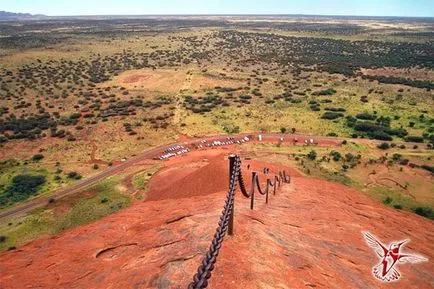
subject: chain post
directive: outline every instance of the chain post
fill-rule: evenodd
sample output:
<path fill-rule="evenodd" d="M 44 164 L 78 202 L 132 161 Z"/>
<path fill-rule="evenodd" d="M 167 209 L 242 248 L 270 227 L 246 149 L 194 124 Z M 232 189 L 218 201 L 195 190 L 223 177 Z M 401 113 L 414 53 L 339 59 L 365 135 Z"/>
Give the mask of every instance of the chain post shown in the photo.
<path fill-rule="evenodd" d="M 268 198 L 269 192 L 269 185 L 270 181 L 271 180 L 267 179 L 266 190 L 266 204 L 268 204 L 268 202 L 269 196 Z"/>
<path fill-rule="evenodd" d="M 228 156 L 229 162 L 229 186 L 231 186 L 231 179 L 235 169 L 236 156 L 233 154 L 232 154 Z M 228 235 L 232 236 L 233 234 L 234 213 L 234 208 L 235 202 L 234 202 L 231 210 L 230 215 L 228 226 Z M 237 180 L 235 177 L 235 181 Z"/>
<path fill-rule="evenodd" d="M 251 197 L 250 209 L 253 210 L 254 206 L 254 196 L 256 181 L 257 176 L 257 172 L 252 172 L 252 176 L 251 193 L 250 191 L 251 195 L 250 197 Z"/>

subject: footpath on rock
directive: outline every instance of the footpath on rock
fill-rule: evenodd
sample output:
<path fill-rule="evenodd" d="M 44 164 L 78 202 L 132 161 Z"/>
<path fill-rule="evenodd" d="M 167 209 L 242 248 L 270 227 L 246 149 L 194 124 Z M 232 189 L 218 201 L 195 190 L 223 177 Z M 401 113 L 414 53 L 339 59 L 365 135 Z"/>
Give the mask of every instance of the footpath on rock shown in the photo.
<path fill-rule="evenodd" d="M 432 221 L 410 213 L 389 208 L 358 191 L 343 185 L 303 176 L 294 169 L 252 160 L 243 160 L 242 169 L 250 187 L 248 165 L 251 170 L 260 171 L 267 166 L 273 174 L 284 169 L 291 177 L 291 183 L 282 185 L 265 205 L 265 196 L 257 195 L 254 210 L 249 209 L 250 202 L 237 190 L 235 202 L 234 235 L 225 238 L 207 288 L 391 288 L 433 288 L 434 225 Z M 229 177 L 227 155 L 220 150 L 206 152 L 195 152 L 185 157 L 175 158 L 165 162 L 165 167 L 151 182 L 147 200 L 90 224 L 64 232 L 54 237 L 40 239 L 0 255 L 0 288 L 187 288 L 211 242 L 224 204 Z M 379 259 L 363 240 L 362 231 L 369 231 L 387 244 L 395 240 L 410 239 L 404 250 L 418 253 L 428 258 L 428 262 L 417 264 L 403 264 L 399 268 L 403 278 L 392 284 L 382 283 L 372 276 L 372 267 L 379 263 Z M 265 182 L 265 175 L 260 173 L 260 180 Z"/>

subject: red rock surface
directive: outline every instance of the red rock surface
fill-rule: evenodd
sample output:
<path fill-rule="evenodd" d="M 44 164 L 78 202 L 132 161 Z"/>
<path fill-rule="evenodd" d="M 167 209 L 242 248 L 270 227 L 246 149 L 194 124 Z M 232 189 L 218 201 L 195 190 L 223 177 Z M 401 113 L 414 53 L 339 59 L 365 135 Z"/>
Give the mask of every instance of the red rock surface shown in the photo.
<path fill-rule="evenodd" d="M 292 183 L 281 188 L 276 195 L 270 196 L 270 203 L 266 205 L 262 196 L 258 196 L 254 211 L 249 210 L 249 203 L 238 191 L 235 206 L 235 235 L 225 239 L 208 288 L 433 288 L 434 222 L 413 214 L 392 209 L 372 200 L 360 192 L 342 185 L 301 176 L 294 171 L 286 168 L 292 174 Z M 143 202 L 91 224 L 68 231 L 51 238 L 39 239 L 15 250 L 0 254 L 0 288 L 186 288 L 189 283 L 210 243 L 223 205 L 227 183 L 227 161 L 218 149 L 204 161 L 204 153 L 195 153 L 188 157 L 173 159 L 166 163 L 167 167 L 162 172 L 169 193 L 151 185 L 150 196 L 156 200 Z M 378 256 L 365 244 L 361 230 L 370 231 L 387 244 L 392 241 L 411 238 L 405 250 L 418 252 L 429 258 L 429 262 L 418 264 L 404 264 L 398 268 L 403 276 L 401 280 L 392 284 L 383 284 L 372 277 L 370 268 L 378 262 Z M 259 170 L 266 166 L 276 171 L 283 167 L 250 161 L 252 167 Z M 187 174 L 179 176 L 179 172 L 188 167 Z M 206 184 L 212 184 L 214 189 L 204 189 Z M 175 192 L 177 198 L 169 198 Z"/>

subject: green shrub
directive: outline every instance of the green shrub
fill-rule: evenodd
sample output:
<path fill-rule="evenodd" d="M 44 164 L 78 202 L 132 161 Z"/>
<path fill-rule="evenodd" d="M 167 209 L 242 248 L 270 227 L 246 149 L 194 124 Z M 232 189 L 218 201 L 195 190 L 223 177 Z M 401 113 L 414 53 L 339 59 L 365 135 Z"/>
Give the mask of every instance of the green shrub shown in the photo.
<path fill-rule="evenodd" d="M 341 113 L 337 112 L 334 112 L 328 111 L 324 113 L 321 117 L 322 119 L 326 119 L 331 120 L 339 118 L 345 116 Z"/>
<path fill-rule="evenodd" d="M 312 95 L 320 95 L 318 96 L 332 95 L 336 93 L 337 91 L 335 89 L 331 88 L 328 89 L 314 92 L 313 91 Z"/>
<path fill-rule="evenodd" d="M 78 173 L 74 171 L 72 171 L 68 173 L 67 176 L 67 177 L 71 179 L 75 179 L 78 180 L 82 178 L 82 176 Z"/>
<path fill-rule="evenodd" d="M 406 138 L 405 136 L 405 141 L 408 142 L 413 142 L 422 143 L 424 140 L 424 138 L 420 136 L 407 136 Z"/>
<path fill-rule="evenodd" d="M 46 178 L 44 176 L 22 175 L 18 175 L 13 177 L 10 185 L 6 189 L 4 193 L 0 197 L 0 205 L 6 205 L 6 204 L 25 200 L 31 196 L 37 193 L 42 185 L 46 182 Z"/>
<path fill-rule="evenodd" d="M 398 161 L 401 160 L 402 156 L 402 155 L 398 153 L 394 153 L 392 157 L 392 158 L 394 161 Z"/>
<path fill-rule="evenodd" d="M 366 120 L 375 120 L 377 117 L 374 115 L 367 113 L 359 113 L 361 114 L 357 114 L 356 117 L 356 118 Z"/>
<path fill-rule="evenodd" d="M 329 154 L 331 155 L 333 160 L 335 161 L 339 161 L 341 158 L 342 157 L 340 153 L 336 151 L 333 151 Z"/>
<path fill-rule="evenodd" d="M 42 154 L 35 154 L 32 158 L 33 161 L 39 161 L 45 158 L 44 157 Z"/>
<path fill-rule="evenodd" d="M 389 147 L 391 146 L 387 143 L 382 143 L 378 145 L 377 144 L 377 148 L 384 150 L 391 148 Z"/>
<path fill-rule="evenodd" d="M 371 138 L 379 140 L 390 141 L 394 139 L 390 136 L 390 135 L 383 131 L 379 130 L 380 131 L 375 131 L 371 133 L 368 133 L 368 136 Z"/>
<path fill-rule="evenodd" d="M 430 219 L 434 220 L 434 211 L 429 207 L 415 207 L 417 208 L 413 208 L 413 212 L 421 216 L 426 217 Z"/>
<path fill-rule="evenodd" d="M 383 203 L 385 204 L 389 204 L 392 203 L 393 199 L 392 198 L 388 196 L 384 201 L 383 199 Z"/>
<path fill-rule="evenodd" d="M 307 156 L 309 159 L 314 160 L 316 159 L 317 155 L 316 151 L 313 150 L 309 152 Z"/>

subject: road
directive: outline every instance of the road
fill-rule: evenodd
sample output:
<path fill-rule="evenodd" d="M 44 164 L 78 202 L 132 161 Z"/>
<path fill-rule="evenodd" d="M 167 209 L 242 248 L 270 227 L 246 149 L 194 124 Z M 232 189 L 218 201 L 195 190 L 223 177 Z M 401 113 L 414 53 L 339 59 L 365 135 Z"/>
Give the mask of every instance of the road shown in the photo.
<path fill-rule="evenodd" d="M 183 142 L 174 143 L 161 146 L 152 149 L 141 153 L 117 165 L 108 168 L 102 172 L 77 183 L 69 187 L 55 192 L 47 196 L 42 196 L 4 211 L 0 213 L 0 219 L 15 217 L 29 212 L 33 210 L 47 205 L 50 199 L 58 199 L 78 192 L 108 177 L 116 174 L 122 171 L 126 168 L 137 163 L 147 159 L 151 159 L 160 154 L 167 148 L 176 145 L 199 145 L 204 140 L 211 142 L 215 140 L 225 141 L 229 136 L 239 139 L 243 138 L 246 136 L 255 136 L 256 141 L 257 139 L 258 133 L 242 133 L 244 134 L 231 135 L 219 135 L 193 139 Z M 291 142 L 295 139 L 297 139 L 299 143 L 303 143 L 305 139 L 311 139 L 338 143 L 345 139 L 320 136 L 269 133 L 271 134 L 261 134 L 264 142 L 268 142 L 279 141 L 282 136 L 285 142 Z"/>

